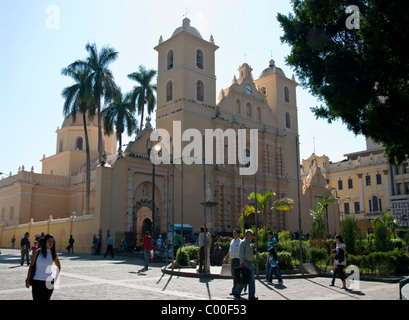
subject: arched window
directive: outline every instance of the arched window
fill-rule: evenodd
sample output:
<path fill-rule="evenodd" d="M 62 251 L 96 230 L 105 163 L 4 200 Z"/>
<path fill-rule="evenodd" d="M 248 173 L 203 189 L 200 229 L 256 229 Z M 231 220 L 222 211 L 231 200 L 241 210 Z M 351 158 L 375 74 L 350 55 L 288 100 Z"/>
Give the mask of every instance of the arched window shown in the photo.
<path fill-rule="evenodd" d="M 286 112 L 285 118 L 286 122 L 286 128 L 290 129 L 291 127 L 291 117 L 289 113 L 290 112 Z"/>
<path fill-rule="evenodd" d="M 167 59 L 167 70 L 172 69 L 174 64 L 174 57 L 173 50 L 171 50 L 168 52 Z"/>
<path fill-rule="evenodd" d="M 62 152 L 63 150 L 63 140 L 62 138 L 59 142 L 59 151 L 57 152 Z"/>
<path fill-rule="evenodd" d="M 241 104 L 240 100 L 236 100 L 236 113 L 240 115 L 241 115 Z"/>
<path fill-rule="evenodd" d="M 172 100 L 173 100 L 173 85 L 172 81 L 168 81 L 166 88 L 166 102 L 168 102 Z"/>
<path fill-rule="evenodd" d="M 261 108 L 259 107 L 257 107 L 257 120 L 260 121 L 262 120 Z"/>
<path fill-rule="evenodd" d="M 76 143 L 76 150 L 83 150 L 83 139 L 82 137 L 78 137 Z"/>
<path fill-rule="evenodd" d="M 284 90 L 285 98 L 285 102 L 289 102 L 288 103 L 290 102 L 289 95 L 289 91 L 288 87 L 285 87 Z"/>
<path fill-rule="evenodd" d="M 249 103 L 247 103 L 246 108 L 246 113 L 247 117 L 253 118 L 252 117 L 252 105 Z"/>
<path fill-rule="evenodd" d="M 197 80 L 197 99 L 198 101 L 202 101 L 203 103 L 204 99 L 204 86 L 203 82 L 199 80 L 198 82 Z"/>
<path fill-rule="evenodd" d="M 204 58 L 202 50 L 198 49 L 196 52 L 196 66 L 200 69 L 204 69 Z"/>
<path fill-rule="evenodd" d="M 378 200 L 377 196 L 373 196 L 372 199 L 373 210 L 374 212 L 378 212 L 379 211 Z"/>
<path fill-rule="evenodd" d="M 266 89 L 264 86 L 262 87 L 261 88 L 261 93 L 265 96 L 267 96 Z"/>

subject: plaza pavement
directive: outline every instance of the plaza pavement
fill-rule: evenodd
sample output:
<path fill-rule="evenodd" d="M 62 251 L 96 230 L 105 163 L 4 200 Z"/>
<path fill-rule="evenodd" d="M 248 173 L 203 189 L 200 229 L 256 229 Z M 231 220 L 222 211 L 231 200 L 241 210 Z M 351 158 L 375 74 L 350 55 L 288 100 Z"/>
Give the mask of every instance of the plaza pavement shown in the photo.
<path fill-rule="evenodd" d="M 62 266 L 62 270 L 51 300 L 153 300 L 157 301 L 172 300 L 217 300 L 232 301 L 233 297 L 229 295 L 232 287 L 232 279 L 199 278 L 194 276 L 186 277 L 182 273 L 166 274 L 161 271 L 165 264 L 151 263 L 148 270 L 143 269 L 144 263 L 140 258 L 118 256 L 114 258 L 81 254 L 69 255 L 59 252 L 59 258 Z M 329 286 L 330 278 L 321 277 L 311 278 L 292 278 L 284 279 L 284 286 L 277 285 L 269 286 L 262 280 L 256 280 L 256 295 L 262 300 L 399 300 L 399 284 L 373 281 L 359 281 L 359 287 L 352 290 L 340 290 L 341 281 L 337 279 L 335 288 Z M 26 278 L 28 269 L 26 265 L 20 267 L 20 251 L 16 249 L 1 249 L 0 262 L 0 300 L 32 300 L 31 289 L 25 288 L 24 282 Z M 220 274 L 220 267 L 212 267 L 211 273 Z M 246 293 L 242 298 L 248 298 Z"/>

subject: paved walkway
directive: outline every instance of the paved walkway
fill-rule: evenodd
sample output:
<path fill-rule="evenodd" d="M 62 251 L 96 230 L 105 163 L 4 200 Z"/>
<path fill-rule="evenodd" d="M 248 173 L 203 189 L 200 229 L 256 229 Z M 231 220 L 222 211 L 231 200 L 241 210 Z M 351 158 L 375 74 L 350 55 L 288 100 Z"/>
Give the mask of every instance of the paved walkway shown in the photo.
<path fill-rule="evenodd" d="M 63 268 L 52 297 L 53 300 L 199 300 L 234 300 L 230 295 L 232 284 L 232 279 L 221 279 L 186 277 L 180 274 L 166 274 L 161 271 L 165 264 L 151 263 L 148 270 L 143 270 L 143 261 L 135 257 L 109 257 L 85 255 L 79 255 L 69 256 L 65 253 L 58 253 Z M 284 279 L 284 285 L 277 285 L 269 286 L 262 280 L 256 280 L 256 295 L 261 300 L 306 300 L 310 299 L 327 300 L 399 300 L 399 284 L 368 281 L 360 281 L 359 286 L 351 290 L 343 290 L 338 287 L 342 284 L 338 279 L 336 283 L 337 287 L 329 287 L 330 279 L 322 277 L 306 278 Z M 31 291 L 25 287 L 24 282 L 29 268 L 25 265 L 20 267 L 20 251 L 15 249 L 1 249 L 0 262 L 0 300 L 32 300 Z M 220 268 L 211 268 L 211 273 L 220 273 Z M 242 298 L 248 298 L 246 293 Z"/>

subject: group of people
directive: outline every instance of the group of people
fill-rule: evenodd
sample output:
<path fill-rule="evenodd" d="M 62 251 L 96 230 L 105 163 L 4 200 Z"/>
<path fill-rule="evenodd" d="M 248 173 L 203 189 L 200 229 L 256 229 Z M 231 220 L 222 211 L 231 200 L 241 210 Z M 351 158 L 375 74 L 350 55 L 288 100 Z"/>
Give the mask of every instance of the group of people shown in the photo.
<path fill-rule="evenodd" d="M 49 300 L 54 290 L 54 284 L 61 270 L 61 266 L 58 257 L 55 246 L 55 237 L 51 234 L 46 234 L 42 233 L 40 237 L 36 238 L 35 245 L 30 247 L 29 233 L 27 231 L 20 242 L 21 252 L 21 265 L 23 266 L 25 257 L 29 268 L 26 280 L 26 288 L 32 287 L 32 295 L 34 300 Z M 233 276 L 233 285 L 231 293 L 235 299 L 241 299 L 241 293 L 248 283 L 249 293 L 249 300 L 255 300 L 259 299 L 255 295 L 255 275 L 253 262 L 254 258 L 255 250 L 252 244 L 254 236 L 251 230 L 246 230 L 244 240 L 240 239 L 240 229 L 233 229 L 233 238 L 230 243 L 229 250 L 223 262 L 227 263 L 229 258 L 231 261 L 231 273 Z M 268 255 L 266 265 L 266 280 L 267 284 L 272 285 L 272 278 L 275 274 L 279 285 L 283 284 L 277 253 L 277 241 L 272 232 L 268 231 L 267 235 L 268 239 Z M 333 277 L 330 286 L 334 286 L 336 277 L 339 275 L 342 282 L 342 289 L 346 289 L 346 275 L 345 273 L 347 252 L 345 243 L 340 235 L 336 235 L 336 249 L 332 250 L 332 254 L 334 258 L 333 272 Z M 199 267 L 198 272 L 204 272 L 209 270 L 210 264 L 208 261 L 211 239 L 210 234 L 206 232 L 204 227 L 201 227 L 198 239 L 199 253 Z M 153 241 L 148 230 L 142 240 L 141 247 L 145 262 L 145 268 L 147 271 L 149 262 L 153 255 Z M 247 283 L 240 282 L 235 275 L 243 268 L 248 270 L 248 279 Z M 113 242 L 112 237 L 108 234 L 107 243 L 107 250 L 105 257 L 110 251 L 113 258 Z M 164 241 L 160 235 L 154 245 L 164 246 Z M 93 249 L 95 245 L 95 255 L 98 249 L 98 239 L 94 235 Z M 54 262 L 58 269 L 55 279 L 51 269 Z M 73 253 L 74 238 L 70 235 L 69 246 Z M 31 263 L 28 254 L 31 250 L 33 252 Z M 222 251 L 218 250 L 219 257 Z"/>
<path fill-rule="evenodd" d="M 26 232 L 20 242 L 21 260 L 21 266 L 23 266 L 25 259 L 29 267 L 25 283 L 27 288 L 32 287 L 32 294 L 33 300 L 50 300 L 54 289 L 54 284 L 61 270 L 61 265 L 59 261 L 55 246 L 55 239 L 53 235 L 41 233 L 41 235 L 37 237 L 32 247 L 30 245 L 29 232 Z M 57 267 L 57 274 L 54 276 L 51 268 L 54 263 Z M 29 254 L 32 250 L 32 258 L 30 263 Z M 13 236 L 12 243 L 14 248 L 15 236 Z"/>
<path fill-rule="evenodd" d="M 229 257 L 231 261 L 231 273 L 233 276 L 233 286 L 231 294 L 237 300 L 241 300 L 241 294 L 248 284 L 249 292 L 249 300 L 255 300 L 259 299 L 255 295 L 255 277 L 253 260 L 254 260 L 255 249 L 251 243 L 254 237 L 252 230 L 246 230 L 244 240 L 240 240 L 240 230 L 236 228 L 233 232 L 233 239 L 231 240 L 228 253 L 223 262 L 227 264 Z M 281 274 L 277 252 L 277 241 L 272 232 L 268 231 L 267 235 L 268 239 L 268 253 L 266 265 L 266 278 L 265 280 L 268 285 L 273 285 L 272 280 L 274 274 L 278 281 L 278 285 L 283 285 L 283 280 Z M 346 289 L 346 275 L 345 273 L 347 252 L 345 243 L 340 235 L 336 235 L 336 249 L 332 250 L 334 258 L 334 271 L 332 280 L 330 286 L 334 286 L 336 277 L 339 275 L 342 283 L 342 289 Z M 244 267 L 248 270 L 248 280 L 246 284 L 238 280 L 237 276 Z"/>

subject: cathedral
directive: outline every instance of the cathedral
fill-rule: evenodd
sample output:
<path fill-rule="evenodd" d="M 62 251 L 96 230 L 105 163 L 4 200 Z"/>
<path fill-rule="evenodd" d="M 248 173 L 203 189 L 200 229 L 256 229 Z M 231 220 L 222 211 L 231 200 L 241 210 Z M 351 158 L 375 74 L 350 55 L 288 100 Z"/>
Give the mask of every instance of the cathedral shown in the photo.
<path fill-rule="evenodd" d="M 93 235 L 100 234 L 105 240 L 108 233 L 113 237 L 116 245 L 123 239 L 133 242 L 146 230 L 151 230 L 156 235 L 166 233 L 172 224 L 181 224 L 197 232 L 203 224 L 213 233 L 230 232 L 235 228 L 246 204 L 252 204 L 248 197 L 255 190 L 260 193 L 270 191 L 277 195 L 271 198 L 264 213 L 259 219 L 261 225 L 271 225 L 274 231 L 300 231 L 299 215 L 303 234 L 310 232 L 312 227 L 310 211 L 322 196 L 329 193 L 328 182 L 320 176 L 320 170 L 312 170 L 303 185 L 299 182 L 298 127 L 296 92 L 297 83 L 286 75 L 271 59 L 257 78 L 252 69 L 246 62 L 239 66 L 237 75 L 232 72 L 232 83 L 216 93 L 216 76 L 215 53 L 218 48 L 212 35 L 206 41 L 186 17 L 168 40 L 161 36 L 155 49 L 158 55 L 156 130 L 148 117 L 144 128 L 123 152 L 117 152 L 116 135 L 104 136 L 103 145 L 106 156 L 105 164 L 98 163 L 96 120 L 88 124 L 91 146 L 91 209 L 88 215 L 85 211 L 85 152 L 83 128 L 80 116 L 75 123 L 68 117 L 57 131 L 56 154 L 42 159 L 42 175 L 22 169 L 16 174 L 0 181 L 0 246 L 7 246 L 13 234 L 18 238 L 27 231 L 53 233 L 62 248 L 71 234 L 76 240 L 77 252 L 89 252 Z M 181 149 L 186 150 L 194 139 L 201 140 L 206 131 L 220 129 L 224 134 L 229 130 L 245 132 L 246 147 L 251 145 L 250 130 L 257 131 L 255 154 L 250 155 L 251 161 L 257 161 L 256 174 L 241 174 L 242 162 L 230 163 L 231 152 L 238 160 L 240 148 L 233 147 L 239 140 L 226 137 L 211 146 L 211 154 L 221 155 L 225 162 L 179 161 L 177 149 L 160 150 L 169 153 L 171 161 L 157 164 L 151 162 L 151 155 L 157 142 L 153 138 L 159 129 L 168 131 L 171 144 L 181 142 Z M 282 197 L 294 199 L 294 208 L 286 212 L 270 210 L 273 201 Z M 339 231 L 339 217 L 334 205 L 330 205 L 331 225 L 331 235 Z M 203 143 L 203 150 L 192 150 L 198 158 L 208 151 Z M 193 129 L 197 134 L 189 134 Z M 176 123 L 179 130 L 174 131 Z"/>

